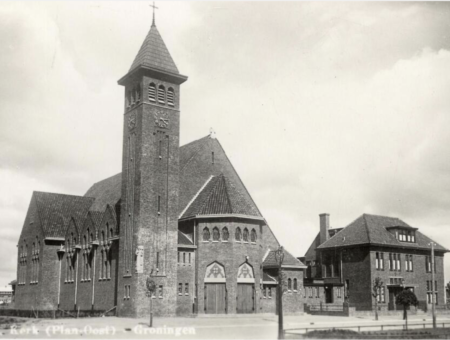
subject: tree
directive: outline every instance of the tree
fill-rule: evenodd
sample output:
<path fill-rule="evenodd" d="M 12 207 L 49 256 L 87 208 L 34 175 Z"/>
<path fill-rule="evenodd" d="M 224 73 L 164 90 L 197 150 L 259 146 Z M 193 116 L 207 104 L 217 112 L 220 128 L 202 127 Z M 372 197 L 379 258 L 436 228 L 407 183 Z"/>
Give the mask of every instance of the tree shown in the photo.
<path fill-rule="evenodd" d="M 396 297 L 396 304 L 397 304 L 403 305 L 403 309 L 404 313 L 403 318 L 407 323 L 407 308 L 412 305 L 417 306 L 419 302 L 416 296 L 411 290 L 407 289 L 399 293 Z"/>
<path fill-rule="evenodd" d="M 373 286 L 372 289 L 373 289 L 372 296 L 374 297 L 375 301 L 375 320 L 378 320 L 378 297 L 384 284 L 380 277 L 376 277 L 373 282 Z"/>
<path fill-rule="evenodd" d="M 450 304 L 450 283 L 449 281 L 446 285 L 445 290 L 446 288 L 446 301 L 448 307 Z"/>

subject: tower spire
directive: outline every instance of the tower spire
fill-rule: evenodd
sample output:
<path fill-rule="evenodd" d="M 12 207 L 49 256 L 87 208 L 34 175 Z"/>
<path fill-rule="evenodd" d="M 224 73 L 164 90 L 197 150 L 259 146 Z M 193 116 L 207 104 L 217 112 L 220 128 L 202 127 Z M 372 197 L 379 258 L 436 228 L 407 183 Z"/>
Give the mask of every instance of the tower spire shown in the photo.
<path fill-rule="evenodd" d="M 153 8 L 153 14 L 152 23 L 152 27 L 153 27 L 157 26 L 155 24 L 155 9 L 157 9 L 159 8 L 155 6 L 155 2 L 153 2 L 152 5 L 149 6 Z"/>

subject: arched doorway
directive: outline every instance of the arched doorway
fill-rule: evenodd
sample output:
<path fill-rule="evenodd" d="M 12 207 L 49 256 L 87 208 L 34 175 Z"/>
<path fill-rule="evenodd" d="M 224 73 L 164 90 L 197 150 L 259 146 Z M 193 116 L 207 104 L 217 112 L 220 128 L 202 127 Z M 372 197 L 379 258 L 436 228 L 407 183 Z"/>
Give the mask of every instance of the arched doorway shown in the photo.
<path fill-rule="evenodd" d="M 227 310 L 226 277 L 224 267 L 218 263 L 214 262 L 207 267 L 204 281 L 205 285 L 204 294 L 204 306 L 206 314 L 225 314 Z"/>
<path fill-rule="evenodd" d="M 238 270 L 237 285 L 237 305 L 236 309 L 237 313 L 255 313 L 255 281 L 253 268 L 247 263 L 245 263 L 240 266 Z"/>

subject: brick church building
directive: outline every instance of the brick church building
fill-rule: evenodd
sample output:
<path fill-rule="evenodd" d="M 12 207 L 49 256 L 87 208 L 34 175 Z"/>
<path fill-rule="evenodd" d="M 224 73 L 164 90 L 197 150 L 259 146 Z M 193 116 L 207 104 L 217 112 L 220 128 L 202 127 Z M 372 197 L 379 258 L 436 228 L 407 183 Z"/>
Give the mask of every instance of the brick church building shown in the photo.
<path fill-rule="evenodd" d="M 42 192 L 33 192 L 18 244 L 16 308 L 20 310 L 75 310 L 87 313 L 114 310 L 118 316 L 138 317 L 148 315 L 150 298 L 147 294 L 146 281 L 149 275 L 157 286 L 152 298 L 154 313 L 160 315 L 259 313 L 276 313 L 276 292 L 277 272 L 274 251 L 280 245 L 213 133 L 180 147 L 180 87 L 188 78 L 180 74 L 153 21 L 151 28 L 127 74 L 117 82 L 124 87 L 123 150 L 122 172 L 96 183 L 82 196 Z M 284 311 L 294 313 L 303 311 L 303 263 L 286 251 L 283 265 L 288 290 L 284 297 Z"/>
<path fill-rule="evenodd" d="M 383 216 L 364 214 L 344 228 L 330 229 L 329 214 L 320 214 L 320 231 L 303 257 L 298 258 L 307 264 L 304 281 L 304 296 L 306 305 L 329 304 L 341 304 L 346 302 L 357 310 L 374 310 L 376 299 L 372 296 L 373 282 L 376 277 L 380 277 L 384 283 L 377 297 L 378 308 L 383 311 L 402 309 L 395 305 L 395 297 L 402 289 L 410 289 L 415 293 L 419 301 L 419 308 L 427 310 L 432 301 L 433 285 L 437 306 L 445 307 L 444 255 L 448 250 L 432 240 L 416 228 L 397 218 Z M 435 243 L 435 280 L 433 284 L 431 269 L 431 242 Z"/>

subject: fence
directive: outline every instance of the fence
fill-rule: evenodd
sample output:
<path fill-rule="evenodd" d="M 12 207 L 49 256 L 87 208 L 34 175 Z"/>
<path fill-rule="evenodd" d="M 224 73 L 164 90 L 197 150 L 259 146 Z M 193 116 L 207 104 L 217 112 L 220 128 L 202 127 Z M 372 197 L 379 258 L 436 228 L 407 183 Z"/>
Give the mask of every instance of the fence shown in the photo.
<path fill-rule="evenodd" d="M 365 331 L 377 331 L 400 330 L 429 329 L 433 327 L 432 322 L 426 322 L 412 321 L 408 323 L 384 324 L 358 325 L 354 325 L 334 327 L 313 327 L 315 326 L 300 328 L 286 329 L 284 330 L 285 334 L 304 334 L 310 331 L 321 330 L 337 330 L 342 329 L 353 330 L 358 332 Z M 445 328 L 450 326 L 450 322 L 448 321 L 446 322 L 438 322 L 436 325 L 437 328 Z"/>

